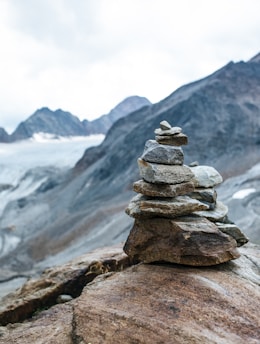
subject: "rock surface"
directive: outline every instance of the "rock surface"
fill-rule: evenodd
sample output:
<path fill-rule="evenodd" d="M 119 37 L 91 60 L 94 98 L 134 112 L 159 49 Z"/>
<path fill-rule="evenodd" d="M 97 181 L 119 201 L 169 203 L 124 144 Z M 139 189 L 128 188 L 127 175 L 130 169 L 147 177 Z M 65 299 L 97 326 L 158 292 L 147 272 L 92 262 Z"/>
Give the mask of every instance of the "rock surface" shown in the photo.
<path fill-rule="evenodd" d="M 178 196 L 174 198 L 154 199 L 150 199 L 146 197 L 139 194 L 132 199 L 126 209 L 126 213 L 130 216 L 136 218 L 162 216 L 160 217 L 174 218 L 178 216 L 187 215 L 193 212 L 205 210 L 209 208 L 207 205 L 191 198 L 187 196 Z"/>
<path fill-rule="evenodd" d="M 64 304 L 56 305 L 44 311 L 21 323 L 12 324 L 0 328 L 0 344 L 8 343 L 23 344 L 33 343 L 42 344 L 49 343 L 58 344 L 89 343 L 96 344 L 100 343 L 113 344 L 147 343 L 149 337 L 149 343 L 202 344 L 221 344 L 226 343 L 239 344 L 243 343 L 258 344 L 260 335 L 259 310 L 256 306 L 260 299 L 259 283 L 260 255 L 259 245 L 246 245 L 241 249 L 241 257 L 235 261 L 212 267 L 204 268 L 188 267 L 172 264 L 140 264 L 115 273 L 107 273 L 98 277 L 86 286 L 78 297 Z M 52 269 L 42 278 L 46 278 L 54 273 L 65 284 L 70 284 L 72 276 L 66 273 L 70 264 L 66 266 Z M 30 288 L 25 288 L 24 298 L 35 293 L 32 284 Z M 122 255 L 122 251 L 119 247 L 113 254 Z M 89 260 L 89 254 L 87 259 L 82 258 L 81 268 L 85 268 L 84 260 Z M 94 259 L 100 261 L 97 251 Z M 45 284 L 39 278 L 38 286 Z M 16 299 L 14 294 L 13 304 Z"/>
<path fill-rule="evenodd" d="M 181 147 L 177 147 L 166 145 L 162 145 L 158 144 L 155 140 L 148 140 L 145 145 L 144 149 L 144 153 L 140 158 L 148 162 L 159 163 L 157 164 L 178 165 L 182 165 L 184 160 L 184 156 Z"/>
<path fill-rule="evenodd" d="M 136 220 L 124 247 L 124 251 L 133 259 L 147 263 L 160 261 L 164 261 L 181 264 L 196 266 L 208 266 L 222 263 L 232 259 L 238 258 L 239 254 L 236 248 L 238 243 L 230 236 L 223 234 L 218 227 L 206 219 L 193 216 L 185 216 L 172 219 L 157 218 Z"/>
<path fill-rule="evenodd" d="M 204 217 L 208 219 L 213 222 L 222 221 L 224 220 L 228 213 L 228 207 L 220 201 L 217 201 L 214 209 L 205 211 L 195 211 L 194 214 L 196 214 L 202 217 Z"/>
<path fill-rule="evenodd" d="M 143 180 L 140 180 L 133 183 L 133 189 L 135 192 L 140 193 L 147 196 L 158 197 L 174 197 L 187 194 L 193 191 L 194 189 L 194 184 L 190 182 L 186 182 L 177 184 L 154 184 L 148 183 Z"/>
<path fill-rule="evenodd" d="M 181 133 L 180 134 L 172 135 L 156 135 L 156 141 L 161 144 L 176 146 L 188 145 L 188 137 L 185 135 Z"/>
<path fill-rule="evenodd" d="M 190 167 L 191 171 L 193 172 L 195 176 L 193 180 L 192 180 L 196 188 L 197 187 L 202 187 L 206 188 L 213 187 L 219 184 L 223 181 L 222 177 L 215 168 L 214 168 L 210 166 L 197 166 L 193 167 Z"/>
<path fill-rule="evenodd" d="M 181 166 L 177 165 L 167 165 L 152 163 L 147 162 L 139 158 L 138 160 L 138 164 L 141 177 L 146 181 L 152 183 L 157 183 L 176 184 L 186 182 L 191 180 L 194 175 L 193 174 L 190 168 L 184 165 Z"/>

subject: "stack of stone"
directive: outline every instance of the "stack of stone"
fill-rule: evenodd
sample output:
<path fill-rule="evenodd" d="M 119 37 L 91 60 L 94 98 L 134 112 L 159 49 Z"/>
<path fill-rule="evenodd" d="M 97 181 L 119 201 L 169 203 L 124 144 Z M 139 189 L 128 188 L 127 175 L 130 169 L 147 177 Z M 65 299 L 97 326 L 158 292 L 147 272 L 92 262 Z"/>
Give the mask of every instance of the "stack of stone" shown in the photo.
<path fill-rule="evenodd" d="M 126 213 L 136 219 L 124 247 L 124 251 L 133 258 L 139 261 L 148 262 L 163 261 L 196 266 L 205 266 L 218 264 L 240 257 L 236 247 L 248 242 L 246 238 L 236 226 L 228 221 L 227 214 L 228 210 L 226 206 L 217 200 L 217 195 L 214 187 L 222 181 L 222 176 L 211 166 L 185 166 L 182 146 L 188 144 L 188 137 L 182 133 L 182 129 L 178 127 L 172 127 L 167 121 L 163 121 L 155 132 L 155 140 L 150 140 L 146 142 L 143 155 L 138 160 L 139 169 L 142 179 L 134 183 L 133 188 L 138 194 L 129 203 Z"/>

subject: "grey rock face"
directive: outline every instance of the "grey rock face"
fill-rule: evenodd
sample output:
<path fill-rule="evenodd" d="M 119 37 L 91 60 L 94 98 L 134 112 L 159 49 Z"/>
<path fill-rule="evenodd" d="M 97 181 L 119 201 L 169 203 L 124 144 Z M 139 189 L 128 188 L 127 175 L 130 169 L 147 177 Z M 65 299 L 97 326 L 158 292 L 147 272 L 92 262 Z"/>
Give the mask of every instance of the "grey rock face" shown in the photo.
<path fill-rule="evenodd" d="M 138 160 L 138 164 L 141 177 L 146 181 L 152 183 L 157 183 L 176 184 L 190 181 L 194 176 L 190 168 L 184 165 L 183 166 L 173 165 L 167 165 L 151 163 L 145 161 L 139 158 Z"/>
<path fill-rule="evenodd" d="M 213 187 L 221 183 L 223 180 L 221 176 L 216 169 L 210 166 L 196 166 L 194 167 L 190 167 L 191 171 L 193 172 L 195 176 L 193 180 L 195 187 L 202 187 L 206 188 Z"/>
<path fill-rule="evenodd" d="M 148 140 L 145 145 L 144 152 L 140 159 L 142 159 L 148 162 L 159 163 L 157 164 L 178 165 L 182 165 L 184 160 L 184 157 L 182 149 L 180 147 L 176 147 L 168 145 L 163 145 L 159 144 L 154 140 Z"/>
<path fill-rule="evenodd" d="M 159 218 L 136 220 L 124 247 L 124 250 L 130 257 L 146 263 L 160 261 L 165 261 L 174 263 L 198 266 L 207 266 L 219 264 L 239 257 L 239 253 L 236 248 L 236 241 L 231 237 L 222 233 L 213 223 L 203 218 L 199 218 L 195 216 L 187 216 L 185 217 L 180 217 L 174 220 Z"/>
<path fill-rule="evenodd" d="M 138 193 L 140 193 L 147 196 L 156 197 L 174 197 L 182 195 L 188 194 L 194 190 L 194 186 L 192 182 L 186 182 L 178 184 L 154 184 L 146 182 L 144 180 L 140 180 L 138 181 L 133 183 L 133 190 Z"/>

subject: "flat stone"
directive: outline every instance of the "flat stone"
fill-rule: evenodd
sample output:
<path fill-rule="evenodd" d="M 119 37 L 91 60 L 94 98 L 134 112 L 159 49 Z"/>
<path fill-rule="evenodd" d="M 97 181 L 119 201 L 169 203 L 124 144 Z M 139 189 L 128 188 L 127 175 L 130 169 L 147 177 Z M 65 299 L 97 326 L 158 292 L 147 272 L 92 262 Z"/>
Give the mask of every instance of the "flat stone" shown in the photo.
<path fill-rule="evenodd" d="M 162 145 L 158 143 L 154 140 L 148 140 L 145 145 L 143 154 L 140 158 L 148 162 L 171 165 L 182 165 L 184 160 L 184 157 L 182 149 L 180 147 L 176 147 L 168 145 Z"/>
<path fill-rule="evenodd" d="M 178 184 L 155 184 L 149 183 L 143 180 L 139 180 L 139 181 L 133 183 L 133 190 L 138 193 L 140 193 L 147 196 L 156 197 L 174 197 L 187 194 L 192 192 L 194 190 L 194 186 L 192 182 L 186 182 Z"/>
<path fill-rule="evenodd" d="M 172 135 L 173 136 L 161 135 L 156 135 L 156 141 L 161 144 L 176 146 L 188 145 L 188 137 L 185 135 L 181 133 L 180 134 Z"/>
<path fill-rule="evenodd" d="M 190 181 L 194 176 L 190 168 L 184 165 L 180 166 L 181 165 L 169 165 L 159 164 L 147 162 L 139 158 L 138 160 L 138 164 L 141 177 L 146 181 L 152 183 L 156 183 L 177 184 Z"/>
<path fill-rule="evenodd" d="M 212 210 L 203 211 L 193 212 L 196 214 L 200 216 L 204 217 L 213 222 L 221 222 L 226 216 L 228 212 L 228 207 L 221 202 L 217 200 L 215 208 Z"/>
<path fill-rule="evenodd" d="M 148 263 L 161 261 L 196 266 L 205 266 L 216 265 L 240 257 L 239 253 L 236 248 L 237 246 L 236 241 L 231 237 L 221 232 L 216 225 L 204 218 L 200 218 L 195 216 L 185 216 L 174 220 L 162 218 L 142 219 L 136 220 L 125 244 L 124 250 L 128 256 L 136 260 Z"/>
<path fill-rule="evenodd" d="M 231 224 L 221 223 L 217 222 L 216 224 L 220 231 L 231 236 L 232 237 L 236 240 L 237 244 L 238 247 L 242 246 L 248 242 L 249 240 L 243 233 L 235 224 Z"/>
<path fill-rule="evenodd" d="M 202 203 L 187 196 L 178 196 L 174 198 L 160 199 L 150 199 L 140 194 L 139 194 L 133 198 L 126 209 L 126 213 L 130 216 L 136 218 L 153 217 L 158 216 L 170 218 L 174 218 L 180 216 L 189 214 L 195 211 L 208 209 L 208 206 Z"/>
<path fill-rule="evenodd" d="M 172 136 L 178 134 L 180 134 L 182 132 L 182 128 L 178 127 L 172 127 L 168 129 L 164 129 L 160 128 L 155 129 L 154 133 L 157 135 L 162 136 Z"/>
<path fill-rule="evenodd" d="M 171 125 L 165 120 L 160 122 L 160 127 L 162 130 L 166 130 L 171 129 Z"/>
<path fill-rule="evenodd" d="M 190 197 L 196 199 L 209 205 L 211 209 L 214 209 L 216 204 L 217 194 L 216 190 L 213 188 L 195 188 L 192 192 L 187 195 Z"/>
<path fill-rule="evenodd" d="M 195 187 L 203 187 L 207 188 L 209 187 L 213 187 L 219 184 L 223 181 L 222 177 L 216 169 L 210 166 L 197 166 L 193 167 L 190 167 L 195 176 L 193 180 Z"/>

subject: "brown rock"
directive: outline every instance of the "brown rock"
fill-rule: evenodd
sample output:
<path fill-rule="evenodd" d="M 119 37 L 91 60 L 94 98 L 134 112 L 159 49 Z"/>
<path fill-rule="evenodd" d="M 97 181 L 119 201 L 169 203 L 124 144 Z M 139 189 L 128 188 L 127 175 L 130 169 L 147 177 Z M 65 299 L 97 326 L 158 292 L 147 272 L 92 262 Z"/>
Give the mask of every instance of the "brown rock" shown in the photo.
<path fill-rule="evenodd" d="M 9 323 L 19 322 L 31 316 L 38 310 L 52 305 L 59 302 L 59 297 L 64 294 L 72 296 L 73 298 L 78 297 L 85 285 L 94 279 L 97 275 L 113 271 L 121 270 L 132 263 L 129 257 L 122 253 L 121 247 L 110 247 L 112 248 L 100 249 L 92 252 L 76 259 L 65 265 L 46 270 L 42 275 L 41 279 L 31 279 L 15 292 L 8 295 L 1 299 L 0 310 L 0 325 L 5 325 Z"/>
<path fill-rule="evenodd" d="M 224 234 L 212 223 L 206 219 L 193 216 L 185 216 L 173 220 L 162 218 L 143 219 L 136 220 L 124 247 L 124 251 L 132 258 L 147 263 L 159 261 L 164 261 L 181 264 L 196 266 L 207 266 L 219 264 L 239 257 L 236 241 L 229 236 Z"/>
<path fill-rule="evenodd" d="M 201 268 L 183 266 L 172 264 L 155 265 L 141 264 L 116 273 L 109 273 L 98 277 L 84 288 L 81 295 L 72 301 L 62 305 L 56 305 L 24 322 L 0 327 L 0 344 L 27 344 L 31 343 L 40 344 L 104 343 L 109 344 L 151 343 L 200 344 L 246 343 L 255 344 L 259 343 L 259 309 L 256 305 L 260 297 L 259 292 L 259 275 L 256 268 L 260 266 L 259 262 L 260 254 L 259 246 L 253 245 L 247 245 L 240 249 L 242 253 L 241 257 L 235 261 L 213 267 Z M 66 270 L 59 269 L 66 284 Z M 112 254 L 109 259 L 114 259 Z"/>
<path fill-rule="evenodd" d="M 140 180 L 138 181 L 133 183 L 133 189 L 135 192 L 140 193 L 147 196 L 158 197 L 174 197 L 187 194 L 193 191 L 194 190 L 194 186 L 192 182 L 186 182 L 178 184 L 154 184 L 146 182 L 144 180 Z"/>
<path fill-rule="evenodd" d="M 147 162 L 139 158 L 138 163 L 140 174 L 143 179 L 148 182 L 153 183 L 164 184 L 162 183 L 171 184 L 177 184 L 185 182 L 190 181 L 194 176 L 190 168 L 184 165 L 182 166 L 176 165 L 168 165 L 152 163 Z"/>
<path fill-rule="evenodd" d="M 136 218 L 151 217 L 160 216 L 170 218 L 174 218 L 178 216 L 186 215 L 199 210 L 208 209 L 209 207 L 205 204 L 198 201 L 190 198 L 187 196 L 178 196 L 174 198 L 160 199 L 150 199 L 140 194 L 132 199 L 126 209 L 126 213 L 130 216 Z"/>
<path fill-rule="evenodd" d="M 182 133 L 171 136 L 163 135 L 156 135 L 156 137 L 155 138 L 158 143 L 163 144 L 175 146 L 180 146 L 189 144 L 188 143 L 188 137 Z"/>

